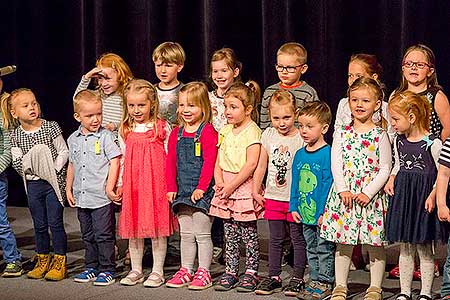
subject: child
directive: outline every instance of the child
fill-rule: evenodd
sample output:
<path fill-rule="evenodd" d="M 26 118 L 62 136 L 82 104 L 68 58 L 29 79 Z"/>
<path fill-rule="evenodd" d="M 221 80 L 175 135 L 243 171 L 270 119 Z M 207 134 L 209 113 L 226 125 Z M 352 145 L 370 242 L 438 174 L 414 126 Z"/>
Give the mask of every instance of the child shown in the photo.
<path fill-rule="evenodd" d="M 440 221 L 445 222 L 450 222 L 450 212 L 447 199 L 450 195 L 449 187 L 450 171 L 450 138 L 447 138 L 443 145 L 438 162 L 439 162 L 439 167 L 436 184 L 436 190 L 437 206 L 438 214 Z M 446 300 L 450 299 L 450 239 L 448 239 L 447 244 L 447 256 L 443 272 L 443 277 L 441 290 L 440 297 Z"/>
<path fill-rule="evenodd" d="M 115 225 L 114 206 L 111 201 L 118 201 L 120 197 L 114 192 L 119 170 L 121 151 L 115 141 L 115 136 L 109 131 L 101 127 L 102 117 L 102 102 L 99 95 L 89 90 L 83 90 L 74 97 L 74 117 L 82 125 L 68 138 L 69 156 L 69 163 L 67 173 L 66 195 L 70 206 L 77 207 L 78 218 L 80 222 L 80 227 L 85 248 L 85 271 L 75 276 L 74 281 L 83 283 L 93 281 L 93 285 L 106 286 L 114 283 L 115 259 Z"/>
<path fill-rule="evenodd" d="M 274 91 L 281 89 L 284 89 L 289 91 L 295 96 L 297 108 L 303 107 L 306 102 L 315 101 L 319 101 L 317 93 L 313 87 L 301 79 L 301 76 L 306 73 L 308 68 L 307 61 L 307 52 L 304 46 L 298 43 L 290 42 L 281 46 L 277 52 L 277 62 L 275 66 L 280 82 L 269 86 L 264 92 L 261 105 L 260 127 L 264 129 L 270 126 L 270 118 L 268 112 L 268 106 L 270 98 Z"/>
<path fill-rule="evenodd" d="M 443 140 L 450 136 L 450 107 L 448 99 L 438 84 L 435 66 L 435 57 L 433 51 L 428 47 L 421 44 L 409 47 L 406 51 L 402 61 L 402 79 L 399 87 L 393 93 L 391 97 L 397 93 L 401 93 L 407 90 L 414 92 L 428 99 L 432 107 L 431 114 L 431 120 L 429 132 L 433 134 L 437 137 Z"/>
<path fill-rule="evenodd" d="M 293 275 L 284 294 L 295 296 L 304 286 L 303 278 L 306 264 L 305 242 L 302 231 L 302 225 L 295 222 L 289 212 L 289 205 L 291 181 L 291 170 L 294 153 L 303 146 L 303 141 L 300 136 L 299 130 L 294 126 L 296 111 L 296 102 L 294 97 L 289 91 L 279 90 L 272 94 L 269 104 L 269 112 L 272 122 L 272 127 L 268 127 L 263 133 L 261 140 L 262 145 L 258 165 L 255 171 L 252 192 L 253 197 L 260 203 L 264 203 L 265 209 L 264 217 L 268 220 L 270 233 L 269 250 L 269 277 L 263 280 L 255 291 L 256 294 L 269 295 L 275 292 L 280 292 L 282 288 L 281 271 L 281 265 L 283 250 L 283 243 L 285 239 L 287 226 L 294 246 L 294 264 Z M 262 194 L 262 184 L 266 171 L 268 171 L 264 196 Z"/>
<path fill-rule="evenodd" d="M 126 277 L 119 282 L 124 285 L 133 285 L 143 282 L 142 262 L 144 246 L 144 238 L 151 238 L 152 242 L 153 262 L 153 270 L 143 285 L 147 287 L 160 287 L 164 282 L 164 273 L 163 269 L 167 246 L 167 237 L 173 233 L 173 220 L 168 202 L 166 198 L 166 180 L 164 172 L 166 162 L 165 143 L 170 131 L 170 125 L 165 121 L 158 118 L 158 99 L 155 87 L 145 80 L 135 79 L 128 83 L 124 90 L 124 97 L 128 113 L 121 125 L 119 139 L 123 155 L 123 173 L 118 195 L 123 191 L 122 209 L 119 219 L 119 235 L 123 238 L 129 239 L 129 249 L 131 261 L 131 270 Z"/>
<path fill-rule="evenodd" d="M 431 290 L 434 278 L 433 241 L 441 239 L 440 225 L 435 210 L 435 186 L 437 171 L 436 167 L 442 142 L 428 131 L 430 122 L 430 115 L 431 107 L 427 100 L 410 91 L 395 94 L 389 103 L 389 112 L 391 116 L 393 125 L 398 134 L 394 141 L 394 156 L 395 164 L 388 182 L 385 187 L 385 191 L 392 197 L 386 219 L 386 239 L 393 242 L 400 242 L 400 252 L 399 265 L 401 293 L 397 296 L 397 300 L 411 300 L 411 288 L 414 269 L 414 260 L 416 249 L 419 255 L 422 286 L 419 298 L 431 300 Z"/>
<path fill-rule="evenodd" d="M 238 60 L 234 51 L 229 48 L 223 48 L 214 52 L 211 59 L 211 72 L 210 76 L 215 89 L 209 93 L 209 100 L 210 98 L 213 114 L 213 124 L 216 130 L 219 131 L 227 124 L 227 117 L 225 116 L 224 95 L 233 83 L 240 80 L 240 74 L 242 67 L 242 63 Z"/>
<path fill-rule="evenodd" d="M 181 88 L 179 96 L 179 106 L 178 111 L 180 118 L 181 127 L 177 127 L 171 132 L 168 145 L 167 168 L 168 201 L 172 203 L 172 208 L 179 221 L 181 238 L 181 268 L 165 285 L 169 287 L 182 287 L 188 285 L 188 289 L 201 290 L 208 288 L 212 285 L 211 276 L 209 270 L 212 258 L 212 252 L 211 229 L 212 219 L 208 214 L 211 200 L 214 195 L 213 184 L 214 167 L 217 154 L 217 133 L 210 123 L 212 115 L 207 86 L 200 82 L 191 82 Z M 194 262 L 197 252 L 197 247 L 199 265 L 196 273 L 193 275 Z"/>
<path fill-rule="evenodd" d="M 348 67 L 348 86 L 351 86 L 356 79 L 363 77 L 372 78 L 377 81 L 380 86 L 382 86 L 380 80 L 382 73 L 382 66 L 378 62 L 376 55 L 365 54 L 361 53 L 362 54 L 355 54 L 351 56 Z M 352 117 L 349 105 L 348 97 L 345 97 L 339 102 L 335 118 L 334 130 L 336 131 L 343 126 L 351 123 Z M 390 125 L 390 121 L 387 109 L 387 102 L 382 101 L 382 110 L 381 108 L 382 115 L 388 122 L 388 132 L 393 136 L 395 132 Z M 374 122 L 378 122 L 381 116 L 378 114 L 374 114 Z"/>
<path fill-rule="evenodd" d="M 348 294 L 347 282 L 353 247 L 358 244 L 366 244 L 369 253 L 371 281 L 370 286 L 366 292 L 365 299 L 381 300 L 382 296 L 381 286 L 384 275 L 386 253 L 383 246 L 385 244 L 384 217 L 387 207 L 387 198 L 381 189 L 389 177 L 391 162 L 391 148 L 387 134 L 381 126 L 386 122 L 374 123 L 372 118 L 374 113 L 380 110 L 383 93 L 377 82 L 373 78 L 358 78 L 350 87 L 348 94 L 350 107 L 353 118 L 352 124 L 341 127 L 335 135 L 333 143 L 331 157 L 331 166 L 334 182 L 325 208 L 321 230 L 321 237 L 325 239 L 338 244 L 335 257 L 335 278 L 336 286 L 332 293 L 332 300 L 344 300 Z"/>
<path fill-rule="evenodd" d="M 334 280 L 334 260 L 335 244 L 320 237 L 320 228 L 327 198 L 333 181 L 331 171 L 331 147 L 325 142 L 324 137 L 331 123 L 331 110 L 325 102 L 312 102 L 307 104 L 300 110 L 298 119 L 300 132 L 306 146 L 297 151 L 295 155 L 292 170 L 293 183 L 291 189 L 290 210 L 296 223 L 303 223 L 303 233 L 305 237 L 309 269 L 310 281 L 308 285 L 297 297 L 304 300 L 325 299 L 330 295 Z"/>
<path fill-rule="evenodd" d="M 242 83 L 234 83 L 224 95 L 225 105 L 225 112 L 228 123 L 219 133 L 219 150 L 214 173 L 216 193 L 211 203 L 210 215 L 224 219 L 226 268 L 224 273 L 215 284 L 215 290 L 224 291 L 232 289 L 237 285 L 237 290 L 241 292 L 251 292 L 255 290 L 258 284 L 257 272 L 259 265 L 259 245 L 256 221 L 261 214 L 263 203 L 257 203 L 252 196 L 252 175 L 258 163 L 260 148 L 261 131 L 253 120 L 256 113 L 254 109 L 255 102 L 254 93 L 249 87 Z M 240 243 L 242 239 L 246 247 L 246 272 L 238 279 Z"/>
<path fill-rule="evenodd" d="M 214 52 L 211 59 L 211 64 L 210 77 L 215 89 L 209 93 L 209 97 L 213 113 L 212 119 L 212 123 L 216 131 L 220 131 L 227 123 L 227 119 L 225 115 L 224 96 L 225 93 L 235 81 L 239 81 L 242 67 L 242 63 L 238 61 L 237 57 L 233 50 L 229 48 L 223 48 Z M 223 221 L 219 218 L 214 218 L 212 229 L 213 253 L 213 260 L 220 262 L 223 255 L 223 244 L 224 228 Z"/>
<path fill-rule="evenodd" d="M 2 105 L 3 123 L 6 129 L 10 130 L 12 161 L 13 167 L 23 177 L 30 210 L 34 225 L 37 256 L 37 262 L 33 270 L 27 273 L 28 277 L 33 279 L 60 280 L 64 279 L 66 275 L 66 261 L 67 239 L 63 219 L 63 210 L 64 206 L 66 165 L 69 153 L 60 128 L 56 122 L 40 119 L 40 107 L 32 91 L 22 87 L 12 92 Z M 50 255 L 50 236 L 48 230 L 50 226 L 54 252 L 53 259 Z"/>
<path fill-rule="evenodd" d="M 183 84 L 177 80 L 177 75 L 183 69 L 185 60 L 185 53 L 181 45 L 175 42 L 164 42 L 157 47 L 153 52 L 152 57 L 155 67 L 155 72 L 160 82 L 155 85 L 158 93 L 159 101 L 159 110 L 161 117 L 171 124 L 177 124 L 177 116 L 178 94 Z"/>
<path fill-rule="evenodd" d="M 103 103 L 102 109 L 103 117 L 102 126 L 111 131 L 117 131 L 122 119 L 123 111 L 122 95 L 125 85 L 134 77 L 129 67 L 123 59 L 119 55 L 112 53 L 105 53 L 98 58 L 96 62 L 96 66 L 82 77 L 75 92 L 74 97 L 79 92 L 88 88 L 92 78 L 96 79 Z"/>

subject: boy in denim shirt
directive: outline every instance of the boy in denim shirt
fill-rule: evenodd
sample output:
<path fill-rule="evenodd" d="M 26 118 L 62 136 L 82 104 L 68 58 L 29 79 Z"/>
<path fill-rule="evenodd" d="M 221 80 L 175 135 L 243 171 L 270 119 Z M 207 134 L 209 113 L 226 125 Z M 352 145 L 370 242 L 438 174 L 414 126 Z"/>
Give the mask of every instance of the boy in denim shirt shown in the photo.
<path fill-rule="evenodd" d="M 82 90 L 74 98 L 74 117 L 82 125 L 68 138 L 69 156 L 69 164 L 67 172 L 67 182 L 66 193 L 70 206 L 77 207 L 82 237 L 85 248 L 85 258 L 86 270 L 74 277 L 75 282 L 88 282 L 93 281 L 93 285 L 106 286 L 114 283 L 115 259 L 115 220 L 113 202 L 120 201 L 120 196 L 115 193 L 115 187 L 119 172 L 121 151 L 115 141 L 114 134 L 101 126 L 102 118 L 102 103 L 100 97 L 95 92 L 88 90 Z"/>

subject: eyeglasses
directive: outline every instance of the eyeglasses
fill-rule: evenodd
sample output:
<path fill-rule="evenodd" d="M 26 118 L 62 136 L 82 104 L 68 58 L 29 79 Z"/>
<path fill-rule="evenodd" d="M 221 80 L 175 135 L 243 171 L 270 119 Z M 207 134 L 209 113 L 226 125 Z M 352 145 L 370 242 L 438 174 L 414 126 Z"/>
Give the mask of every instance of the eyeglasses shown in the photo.
<path fill-rule="evenodd" d="M 407 68 L 411 68 L 415 66 L 419 69 L 424 69 L 426 67 L 430 67 L 430 65 L 428 63 L 424 62 L 417 62 L 409 61 L 405 61 L 403 64 L 403 66 Z"/>
<path fill-rule="evenodd" d="M 285 70 L 289 73 L 295 73 L 298 67 L 300 67 L 304 65 L 305 64 L 301 64 L 296 66 L 284 66 L 276 64 L 275 67 L 276 71 L 279 72 L 283 72 Z"/>

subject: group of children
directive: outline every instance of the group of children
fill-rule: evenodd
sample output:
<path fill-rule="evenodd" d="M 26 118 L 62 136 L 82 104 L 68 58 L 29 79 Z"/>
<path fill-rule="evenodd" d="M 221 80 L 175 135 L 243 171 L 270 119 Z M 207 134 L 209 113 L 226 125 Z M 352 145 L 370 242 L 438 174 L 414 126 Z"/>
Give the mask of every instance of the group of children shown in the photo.
<path fill-rule="evenodd" d="M 281 268 L 285 241 L 290 238 L 293 251 L 292 277 L 284 290 L 285 295 L 307 300 L 322 299 L 345 300 L 348 292 L 347 283 L 354 245 L 365 245 L 369 254 L 371 280 L 364 299 L 381 300 L 386 258 L 385 245 L 390 242 L 400 242 L 400 300 L 410 300 L 415 251 L 419 254 L 422 285 L 420 299 L 430 299 L 434 273 L 433 242 L 449 240 L 445 222 L 450 222 L 450 215 L 446 200 L 450 169 L 450 109 L 448 100 L 437 83 L 434 54 L 422 44 L 410 47 L 403 56 L 401 86 L 387 98 L 381 79 L 382 69 L 374 55 L 354 54 L 349 61 L 347 97 L 339 102 L 331 148 L 323 138 L 331 125 L 332 113 L 329 107 L 301 77 L 308 70 L 306 49 L 299 43 L 286 43 L 278 50 L 275 68 L 281 81 L 267 88 L 262 97 L 257 82 L 240 82 L 241 65 L 232 49 L 224 48 L 212 54 L 210 75 L 214 89 L 211 93 L 203 82 L 193 82 L 183 85 L 176 77 L 184 67 L 185 54 L 179 43 L 165 42 L 156 48 L 152 57 L 159 83 L 155 85 L 136 78 L 122 58 L 112 53 L 102 55 L 94 68 L 83 76 L 73 98 L 74 118 L 81 124 L 65 143 L 58 123 L 42 119 L 40 107 L 31 90 L 22 88 L 2 96 L 2 152 L 0 158 L 2 172 L 12 159 L 13 166 L 23 178 L 35 230 L 37 263 L 27 277 L 60 280 L 66 277 L 67 239 L 63 223 L 64 202 L 77 209 L 85 252 L 85 270 L 73 278 L 78 282 L 91 282 L 95 285 L 109 285 L 115 282 L 115 205 L 121 205 L 117 235 L 129 241 L 131 271 L 119 282 L 124 285 L 162 286 L 202 290 L 213 286 L 210 269 L 214 251 L 213 239 L 221 240 L 220 221 L 212 234 L 213 220 L 222 220 L 224 234 L 225 272 L 213 283 L 216 291 L 232 290 L 266 295 L 282 291 Z M 9 228 L 0 236 L 6 265 L 4 277 L 21 276 L 22 270 L 14 236 Z M 167 239 L 176 230 L 180 231 L 181 268 L 166 281 L 163 268 L 167 249 Z M 257 222 L 262 217 L 269 221 L 269 276 L 261 280 L 258 273 L 260 258 Z M 152 240 L 153 268 L 145 280 L 142 265 L 145 237 Z M 0 178 L 1 222 L 7 225 L 5 204 L 7 182 L 3 172 Z M 450 299 L 450 258 L 446 259 L 441 297 Z M 245 243 L 245 272 L 239 273 L 240 247 Z M 303 280 L 307 264 L 310 278 L 308 284 Z M 96 90 L 87 89 L 93 78 L 98 86 Z M 50 253 L 50 227 L 54 255 Z"/>

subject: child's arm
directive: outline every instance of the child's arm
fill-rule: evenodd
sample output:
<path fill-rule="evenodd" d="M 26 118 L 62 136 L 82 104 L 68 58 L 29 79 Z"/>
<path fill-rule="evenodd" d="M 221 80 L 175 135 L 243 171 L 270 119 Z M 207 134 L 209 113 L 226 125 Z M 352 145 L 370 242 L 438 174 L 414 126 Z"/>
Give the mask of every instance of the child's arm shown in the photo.
<path fill-rule="evenodd" d="M 220 158 L 219 160 L 220 155 L 220 151 L 218 151 L 216 160 L 215 164 L 214 173 L 214 177 L 216 189 L 216 192 L 220 191 L 224 186 L 223 171 L 220 166 Z"/>
<path fill-rule="evenodd" d="M 442 91 L 438 91 L 436 95 L 435 104 L 435 110 L 438 116 L 443 128 L 441 134 L 441 139 L 443 142 L 446 138 L 450 137 L 450 106 L 449 101 L 447 97 Z"/>
<path fill-rule="evenodd" d="M 67 170 L 66 181 L 66 194 L 68 202 L 70 206 L 71 207 L 75 207 L 75 200 L 73 196 L 72 187 L 73 189 L 74 173 L 74 168 L 72 162 L 69 162 Z"/>
<path fill-rule="evenodd" d="M 262 194 L 262 187 L 264 176 L 266 172 L 267 169 L 269 156 L 264 146 L 261 146 L 259 160 L 258 159 L 258 164 L 255 170 L 253 177 L 252 195 L 255 200 L 262 206 L 264 206 L 264 204 L 265 200 L 263 195 Z"/>
<path fill-rule="evenodd" d="M 386 133 L 383 133 L 380 139 L 379 144 L 379 151 L 380 155 L 379 160 L 379 170 L 377 174 L 367 186 L 363 188 L 362 193 L 355 195 L 355 201 L 362 206 L 366 206 L 375 195 L 377 193 L 382 189 L 388 179 L 390 175 L 392 160 L 391 143 L 390 145 L 389 139 Z"/>
<path fill-rule="evenodd" d="M 3 146 L 3 151 L 0 155 L 0 161 L 2 162 L 1 165 L 5 168 L 1 169 L 0 168 L 0 173 L 3 173 L 7 167 L 11 164 L 12 159 L 11 150 L 11 144 L 9 136 L 9 133 L 5 130 L 3 128 L 3 124 L 1 120 L 1 113 L 0 116 L 0 123 L 1 129 L 0 127 L 1 133 L 2 138 L 3 136 L 3 142 L 2 140 Z"/>
<path fill-rule="evenodd" d="M 218 135 L 213 126 L 208 123 L 204 128 L 201 135 L 200 139 L 201 149 L 201 154 L 203 157 L 203 164 L 200 175 L 199 181 L 196 190 L 192 193 L 191 199 L 194 203 L 202 198 L 205 192 L 208 188 L 214 175 L 215 164 L 217 156 L 217 151 Z"/>
<path fill-rule="evenodd" d="M 120 196 L 122 196 L 122 179 L 123 175 L 124 163 L 126 149 L 126 145 L 124 140 L 123 139 L 121 134 L 119 132 L 118 139 L 119 145 L 122 155 L 120 159 L 119 169 L 119 173 L 116 186 L 117 186 L 117 188 L 116 193 Z"/>
<path fill-rule="evenodd" d="M 253 173 L 257 166 L 259 157 L 260 149 L 260 143 L 256 143 L 248 146 L 246 152 L 246 162 L 235 178 L 230 182 L 226 184 L 218 194 L 219 198 L 226 198 L 230 196 L 235 190 L 238 187 L 250 177 Z"/>
<path fill-rule="evenodd" d="M 343 149 L 342 139 L 341 132 L 337 132 L 334 137 L 332 146 L 331 155 L 332 159 L 331 160 L 331 169 L 337 194 L 340 196 L 341 200 L 347 207 L 351 208 L 353 203 L 353 195 L 350 191 L 345 182 L 343 168 L 344 170 L 344 162 L 342 157 Z"/>
<path fill-rule="evenodd" d="M 270 118 L 268 112 L 268 107 L 271 95 L 273 94 L 274 90 L 269 87 L 264 91 L 263 96 L 261 102 L 260 121 L 260 128 L 263 130 L 270 126 Z"/>
<path fill-rule="evenodd" d="M 431 147 L 431 153 L 435 163 L 436 168 L 439 170 L 439 160 L 440 152 L 442 147 L 442 143 L 439 139 L 435 139 L 432 144 Z M 436 183 L 435 183 L 434 187 L 430 194 L 427 198 L 425 202 L 425 210 L 428 212 L 432 212 L 434 209 L 436 205 Z"/>
<path fill-rule="evenodd" d="M 344 125 L 344 121 L 343 117 L 344 117 L 345 106 L 348 106 L 348 102 L 347 98 L 342 98 L 338 104 L 338 106 L 337 111 L 335 117 L 334 132 L 336 133 L 338 129 L 342 127 Z"/>
<path fill-rule="evenodd" d="M 289 209 L 293 218 L 296 223 L 300 223 L 301 221 L 301 216 L 298 211 L 299 200 L 299 176 L 300 170 L 297 166 L 299 162 L 300 158 L 300 151 L 302 150 L 298 150 L 295 155 L 294 158 L 292 166 L 292 177 L 290 194 Z"/>
<path fill-rule="evenodd" d="M 9 132 L 5 132 L 5 134 L 8 134 L 10 138 L 11 145 L 11 154 L 12 166 L 20 176 L 24 176 L 23 171 L 22 163 L 23 157 L 23 152 L 21 148 L 19 146 L 14 138 L 11 138 L 11 135 L 14 133 L 11 131 L 7 131 Z"/>
<path fill-rule="evenodd" d="M 167 150 L 168 152 L 166 162 L 166 172 L 167 188 L 167 192 L 166 196 L 168 201 L 172 202 L 175 200 L 177 192 L 177 181 L 176 183 L 177 171 L 176 166 L 177 162 L 177 158 L 176 149 L 178 132 L 181 128 L 175 128 L 171 133 L 169 137 Z"/>
<path fill-rule="evenodd" d="M 101 73 L 101 68 L 95 67 L 94 68 L 89 71 L 89 72 L 82 76 L 81 80 L 77 87 L 75 92 L 73 98 L 77 95 L 77 93 L 88 88 L 89 85 L 92 78 L 97 76 L 100 71 Z"/>
<path fill-rule="evenodd" d="M 441 150 L 439 161 L 438 176 L 437 175 L 436 188 L 437 192 L 436 192 L 438 212 L 438 216 L 441 221 L 445 221 L 450 222 L 450 211 L 447 205 L 447 191 L 449 182 L 450 174 L 450 138 L 447 138 Z"/>
<path fill-rule="evenodd" d="M 321 182 L 318 184 L 321 186 L 320 189 L 319 198 L 317 202 L 319 204 L 317 210 L 320 216 L 318 220 L 318 225 L 320 226 L 322 222 L 322 216 L 324 212 L 327 200 L 331 186 L 333 182 L 333 179 L 331 171 L 331 154 L 327 148 L 322 160 L 321 169 L 322 173 Z"/>
<path fill-rule="evenodd" d="M 118 192 L 114 192 L 119 174 L 120 168 L 120 156 L 118 156 L 110 160 L 110 165 L 105 190 L 108 197 L 111 201 L 116 202 L 120 202 L 121 200 L 121 196 Z"/>
<path fill-rule="evenodd" d="M 390 196 L 394 196 L 394 184 L 396 175 L 398 172 L 400 168 L 399 155 L 398 153 L 397 142 L 398 137 L 396 136 L 394 139 L 393 144 L 394 164 L 394 165 L 391 171 L 388 181 L 384 187 L 384 191 Z"/>

